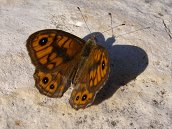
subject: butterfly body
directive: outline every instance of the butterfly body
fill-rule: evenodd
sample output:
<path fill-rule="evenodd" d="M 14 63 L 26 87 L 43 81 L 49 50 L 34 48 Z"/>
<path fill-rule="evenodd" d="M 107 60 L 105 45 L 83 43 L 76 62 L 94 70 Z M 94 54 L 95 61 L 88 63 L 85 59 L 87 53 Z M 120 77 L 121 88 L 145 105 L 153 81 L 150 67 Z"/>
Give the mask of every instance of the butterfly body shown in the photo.
<path fill-rule="evenodd" d="M 73 90 L 69 101 L 72 107 L 76 109 L 84 108 L 92 104 L 97 93 L 102 87 L 107 79 L 110 70 L 109 65 L 109 61 L 108 54 L 105 48 L 99 45 L 97 45 L 94 39 L 90 39 L 86 42 L 78 37 L 66 32 L 59 30 L 51 29 L 43 30 L 36 32 L 30 36 L 27 41 L 27 48 L 32 61 L 36 68 L 34 75 L 35 82 L 35 86 L 39 89 L 40 93 L 41 93 L 50 97 L 61 97 L 70 85 L 73 84 Z"/>

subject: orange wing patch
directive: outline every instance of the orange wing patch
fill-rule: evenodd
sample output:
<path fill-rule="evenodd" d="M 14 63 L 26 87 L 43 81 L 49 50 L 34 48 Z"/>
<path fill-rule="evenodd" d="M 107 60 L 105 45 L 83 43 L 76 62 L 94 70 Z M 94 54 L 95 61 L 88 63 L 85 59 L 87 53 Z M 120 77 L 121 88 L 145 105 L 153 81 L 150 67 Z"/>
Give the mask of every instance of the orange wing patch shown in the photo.
<path fill-rule="evenodd" d="M 47 67 L 49 69 L 53 69 L 54 68 L 54 64 L 48 64 Z"/>
<path fill-rule="evenodd" d="M 49 59 L 50 60 L 52 60 L 57 57 L 57 54 L 54 52 L 50 54 Z"/>
<path fill-rule="evenodd" d="M 97 70 L 97 74 L 98 82 L 102 81 L 101 80 L 100 70 L 100 66 L 98 66 Z"/>
<path fill-rule="evenodd" d="M 68 37 L 62 36 L 63 37 L 59 37 L 61 38 L 56 40 L 58 40 L 57 45 L 60 47 L 62 47 L 68 39 Z"/>
<path fill-rule="evenodd" d="M 37 52 L 36 55 L 38 59 L 40 59 L 45 56 L 51 53 L 53 48 L 52 47 L 48 47 L 42 50 Z"/>
<path fill-rule="evenodd" d="M 100 60 L 101 52 L 100 50 L 96 49 L 97 50 L 93 50 L 95 51 L 94 54 L 94 60 L 97 62 Z"/>

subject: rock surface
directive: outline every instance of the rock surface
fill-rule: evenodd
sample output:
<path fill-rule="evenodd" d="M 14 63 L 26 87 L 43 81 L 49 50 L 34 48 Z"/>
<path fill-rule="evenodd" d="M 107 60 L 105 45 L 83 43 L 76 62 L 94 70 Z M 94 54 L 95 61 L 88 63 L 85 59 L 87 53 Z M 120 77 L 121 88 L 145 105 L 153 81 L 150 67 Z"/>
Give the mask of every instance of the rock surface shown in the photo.
<path fill-rule="evenodd" d="M 98 1 L 94 0 L 90 1 L 76 0 L 37 0 L 0 0 L 0 67 L 0 129 L 14 129 L 18 128 L 23 129 L 76 129 L 80 128 L 99 129 L 110 129 L 114 128 L 119 129 L 170 129 L 172 124 L 172 32 L 172 4 L 171 0 L 160 0 L 156 1 L 150 0 L 139 1 L 129 0 L 108 0 Z M 109 79 L 106 86 L 99 92 L 93 105 L 85 109 L 76 111 L 69 105 L 68 100 L 70 96 L 72 87 L 59 99 L 50 98 L 40 94 L 34 85 L 34 80 L 32 76 L 34 72 L 34 67 L 31 63 L 30 58 L 26 49 L 26 41 L 29 35 L 36 31 L 49 28 L 57 28 L 71 33 L 85 39 L 90 35 L 80 13 L 77 9 L 79 5 L 85 18 L 92 32 L 99 34 L 97 38 L 98 42 L 107 48 L 110 54 L 111 66 L 111 71 Z M 113 26 L 117 26 L 123 23 L 127 25 L 113 28 L 115 39 L 110 30 L 102 34 L 101 32 L 108 30 L 112 26 L 108 13 L 111 12 L 113 17 Z"/>

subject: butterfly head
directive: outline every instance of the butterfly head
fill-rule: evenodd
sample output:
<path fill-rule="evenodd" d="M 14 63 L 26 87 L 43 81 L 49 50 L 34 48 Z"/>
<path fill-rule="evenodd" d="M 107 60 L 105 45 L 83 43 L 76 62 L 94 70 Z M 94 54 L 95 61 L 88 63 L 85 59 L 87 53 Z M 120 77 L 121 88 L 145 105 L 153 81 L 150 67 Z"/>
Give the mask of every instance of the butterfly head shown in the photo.
<path fill-rule="evenodd" d="M 95 36 L 91 36 L 86 43 L 87 44 L 92 45 L 96 45 L 96 37 Z"/>
<path fill-rule="evenodd" d="M 89 38 L 91 39 L 88 39 L 83 48 L 81 55 L 84 57 L 88 57 L 90 53 L 92 48 L 94 47 L 92 46 L 96 46 L 96 42 L 93 38 Z"/>

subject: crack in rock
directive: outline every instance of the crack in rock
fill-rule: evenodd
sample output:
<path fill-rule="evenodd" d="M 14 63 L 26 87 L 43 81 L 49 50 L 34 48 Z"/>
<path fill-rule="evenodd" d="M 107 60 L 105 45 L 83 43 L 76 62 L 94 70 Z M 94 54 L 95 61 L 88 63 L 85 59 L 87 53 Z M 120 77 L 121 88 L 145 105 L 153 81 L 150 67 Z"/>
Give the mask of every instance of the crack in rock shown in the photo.
<path fill-rule="evenodd" d="M 167 26 L 164 20 L 162 20 L 163 22 L 163 24 L 165 28 L 165 30 L 169 36 L 172 41 L 172 35 L 171 31 Z"/>

